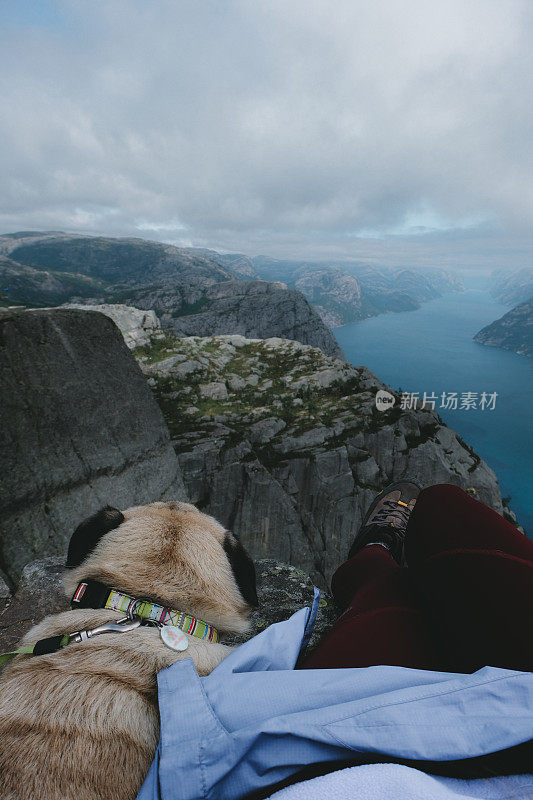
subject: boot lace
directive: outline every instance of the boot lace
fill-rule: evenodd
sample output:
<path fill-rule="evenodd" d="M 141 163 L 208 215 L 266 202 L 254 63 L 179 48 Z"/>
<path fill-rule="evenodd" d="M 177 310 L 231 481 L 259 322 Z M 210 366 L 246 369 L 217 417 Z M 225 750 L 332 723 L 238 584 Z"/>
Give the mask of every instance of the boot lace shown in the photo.
<path fill-rule="evenodd" d="M 392 521 L 395 528 L 405 528 L 409 519 L 410 509 L 399 505 L 395 500 L 388 500 L 383 503 L 382 508 L 378 511 L 372 521 L 373 524 L 382 525 L 389 525 Z"/>

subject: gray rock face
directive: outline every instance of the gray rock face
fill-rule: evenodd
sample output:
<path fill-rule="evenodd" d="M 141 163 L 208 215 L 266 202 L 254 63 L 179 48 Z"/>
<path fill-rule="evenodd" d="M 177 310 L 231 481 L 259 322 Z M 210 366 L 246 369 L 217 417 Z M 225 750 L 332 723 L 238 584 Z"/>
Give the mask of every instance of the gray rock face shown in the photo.
<path fill-rule="evenodd" d="M 0 615 L 7 605 L 11 597 L 11 589 L 6 576 L 0 572 Z"/>
<path fill-rule="evenodd" d="M 500 347 L 504 349 L 510 350 L 522 355 L 533 357 L 533 298 L 518 305 L 499 319 L 485 327 L 474 336 L 475 341 L 488 346 Z"/>
<path fill-rule="evenodd" d="M 0 576 L 0 602 L 7 599 L 11 596 L 11 592 L 8 584 L 4 577 Z"/>
<path fill-rule="evenodd" d="M 0 565 L 11 579 L 17 579 L 24 565 L 37 557 L 52 555 L 64 556 L 71 533 L 83 519 L 107 503 L 122 508 L 162 498 L 185 499 L 186 495 L 178 464 L 160 411 L 116 325 L 101 313 L 73 310 L 46 310 L 5 313 L 0 319 L 1 374 L 0 403 L 3 414 L 0 442 L 3 467 L 0 485 Z"/>
<path fill-rule="evenodd" d="M 4 610 L 0 609 L 0 653 L 12 650 L 28 630 L 46 616 L 68 610 L 69 604 L 61 583 L 63 564 L 54 557 L 35 561 L 27 565 L 22 574 L 20 585 Z M 260 604 L 251 617 L 252 629 L 250 633 L 240 636 L 224 636 L 222 642 L 236 646 L 270 625 L 284 620 L 300 609 L 311 605 L 313 598 L 313 583 L 306 574 L 292 566 L 269 559 L 255 561 L 256 567 L 258 596 Z M 337 617 L 339 613 L 330 595 L 326 592 L 321 595 L 320 606 L 312 637 L 307 649 L 313 649 Z"/>
<path fill-rule="evenodd" d="M 312 604 L 314 592 L 312 581 L 306 573 L 296 567 L 271 559 L 255 559 L 259 606 L 251 615 L 252 632 L 244 636 L 224 637 L 223 642 L 230 644 L 238 644 L 259 633 L 270 625 L 287 619 L 294 613 L 302 608 Z M 312 636 L 308 646 L 308 651 L 315 647 L 340 614 L 329 592 L 321 591 L 320 606 Z"/>
<path fill-rule="evenodd" d="M 45 558 L 29 563 L 22 572 L 20 583 L 15 594 L 9 600 L 0 614 L 0 652 L 6 652 L 12 650 L 29 629 L 48 615 L 68 610 L 69 606 L 69 601 L 65 595 L 61 581 L 64 568 L 63 562 L 59 561 L 55 558 Z"/>
<path fill-rule="evenodd" d="M 151 338 L 158 335 L 161 331 L 161 324 L 153 310 L 142 310 L 120 304 L 100 304 L 96 305 L 66 304 L 62 307 L 76 309 L 97 311 L 111 318 L 120 330 L 128 347 L 132 349 L 149 343 Z"/>
<path fill-rule="evenodd" d="M 249 338 L 267 338 L 275 336 L 299 341 L 321 349 L 327 354 L 344 359 L 342 351 L 331 332 L 300 292 L 286 289 L 285 285 L 279 282 L 251 281 L 227 281 L 214 284 L 196 293 L 184 295 L 184 288 L 168 286 L 135 290 L 129 294 L 127 301 L 141 308 L 154 308 L 164 328 L 169 329 L 178 336 L 207 336 L 223 334 L 239 334 Z"/>
<path fill-rule="evenodd" d="M 326 585 L 336 567 L 344 560 L 365 512 L 377 491 L 394 480 L 411 476 L 425 486 L 446 482 L 476 491 L 476 497 L 502 514 L 502 501 L 495 473 L 452 430 L 444 426 L 432 410 L 400 410 L 398 396 L 395 407 L 380 413 L 375 406 L 375 391 L 386 388 L 370 371 L 324 355 L 319 349 L 280 339 L 245 341 L 224 337 L 177 339 L 169 348 L 202 366 L 199 371 L 185 379 L 162 362 L 146 360 L 141 366 L 149 377 L 168 424 L 191 501 L 237 532 L 256 558 L 271 557 L 303 569 L 320 586 Z M 200 387 L 211 382 L 226 385 L 227 397 L 204 397 Z"/>

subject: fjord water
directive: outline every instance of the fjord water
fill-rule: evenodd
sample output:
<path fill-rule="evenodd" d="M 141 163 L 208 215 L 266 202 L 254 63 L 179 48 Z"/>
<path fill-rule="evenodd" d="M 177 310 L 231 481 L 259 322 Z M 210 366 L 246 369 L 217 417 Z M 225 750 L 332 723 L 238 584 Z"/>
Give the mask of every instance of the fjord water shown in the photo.
<path fill-rule="evenodd" d="M 349 361 L 355 365 L 365 365 L 386 383 L 405 392 L 434 393 L 439 397 L 435 407 L 445 423 L 456 431 L 490 465 L 497 475 L 503 496 L 511 495 L 511 505 L 529 537 L 533 539 L 533 462 L 531 451 L 533 427 L 531 421 L 533 398 L 533 365 L 529 358 L 497 348 L 484 346 L 473 341 L 472 337 L 483 327 L 503 315 L 509 308 L 494 300 L 484 289 L 473 283 L 464 293 L 453 293 L 431 301 L 415 311 L 383 315 L 336 328 L 334 332 Z M 439 407 L 441 392 L 476 392 L 498 393 L 494 410 L 446 410 Z"/>

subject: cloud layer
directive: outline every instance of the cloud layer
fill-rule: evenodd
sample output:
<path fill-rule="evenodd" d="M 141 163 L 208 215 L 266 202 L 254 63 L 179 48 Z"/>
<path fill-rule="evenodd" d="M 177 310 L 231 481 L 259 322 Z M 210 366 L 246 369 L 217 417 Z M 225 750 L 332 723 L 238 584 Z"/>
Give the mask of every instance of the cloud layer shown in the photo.
<path fill-rule="evenodd" d="M 127 235 L 275 255 L 462 264 L 525 263 L 529 257 L 533 211 L 532 4 L 527 0 L 452 0 L 439 4 L 418 0 L 260 0 L 150 0 L 59 0 L 46 3 L 46 13 L 17 15 L 10 0 L 3 11 L 0 146 L 1 201 L 0 230 L 50 228 Z"/>

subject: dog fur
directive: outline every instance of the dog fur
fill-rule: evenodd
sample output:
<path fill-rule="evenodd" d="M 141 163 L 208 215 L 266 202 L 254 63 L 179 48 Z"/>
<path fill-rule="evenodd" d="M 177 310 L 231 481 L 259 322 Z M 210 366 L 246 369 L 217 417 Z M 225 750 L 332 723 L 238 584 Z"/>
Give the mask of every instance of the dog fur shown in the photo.
<path fill-rule="evenodd" d="M 157 627 L 143 626 L 127 633 L 104 634 L 48 655 L 16 657 L 0 676 L 0 797 L 5 800 L 134 800 L 155 754 L 159 735 L 156 672 L 184 658 L 192 658 L 199 675 L 207 675 L 231 651 L 230 647 L 188 636 L 188 650 L 177 653 L 162 643 Z M 256 600 L 253 564 L 236 538 L 213 519 L 187 503 L 161 502 L 120 511 L 108 508 L 83 523 L 73 536 L 69 550 L 69 568 L 63 582 L 69 598 L 80 581 L 90 577 L 123 592 L 187 612 L 215 626 L 219 631 L 241 633 L 250 629 L 247 617 Z M 44 637 L 91 628 L 122 616 L 109 610 L 78 609 L 47 617 L 24 637 L 23 644 L 33 643 Z"/>

